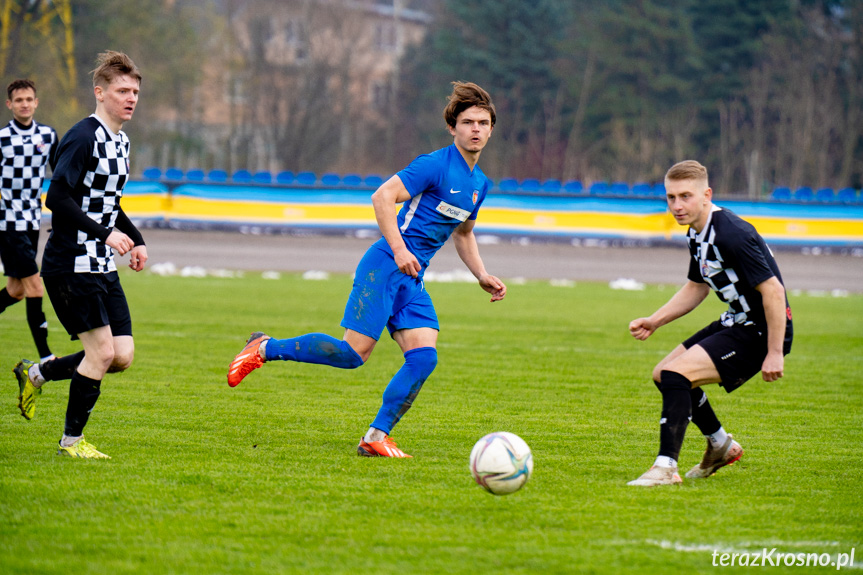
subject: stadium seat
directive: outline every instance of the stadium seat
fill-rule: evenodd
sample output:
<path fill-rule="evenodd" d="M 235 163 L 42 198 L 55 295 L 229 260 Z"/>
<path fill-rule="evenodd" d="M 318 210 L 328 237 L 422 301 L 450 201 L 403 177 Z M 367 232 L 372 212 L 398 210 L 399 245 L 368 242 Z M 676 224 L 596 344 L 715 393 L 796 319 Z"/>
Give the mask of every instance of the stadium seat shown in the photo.
<path fill-rule="evenodd" d="M 202 182 L 205 176 L 203 170 L 197 169 L 193 169 L 186 172 L 186 180 L 192 182 Z"/>
<path fill-rule="evenodd" d="M 224 170 L 219 170 L 217 169 L 209 171 L 207 178 L 208 181 L 216 183 L 223 183 L 227 181 L 227 172 Z"/>
<path fill-rule="evenodd" d="M 609 186 L 607 182 L 602 181 L 598 181 L 591 184 L 589 188 L 589 194 L 594 196 L 607 195 L 609 192 Z"/>
<path fill-rule="evenodd" d="M 162 174 L 161 168 L 153 167 L 149 167 L 144 169 L 142 174 L 143 178 L 151 180 L 157 180 L 161 178 Z"/>
<path fill-rule="evenodd" d="M 283 185 L 292 183 L 294 180 L 294 173 L 291 171 L 280 171 L 276 176 L 276 182 Z"/>
<path fill-rule="evenodd" d="M 632 192 L 635 196 L 642 197 L 648 197 L 652 195 L 652 185 L 645 183 L 637 183 L 632 186 Z"/>
<path fill-rule="evenodd" d="M 164 176 L 166 180 L 174 181 L 178 181 L 183 179 L 183 171 L 177 168 L 168 168 L 165 172 Z"/>
<path fill-rule="evenodd" d="M 235 183 L 250 183 L 252 179 L 251 173 L 247 170 L 237 170 L 232 173 L 231 180 Z"/>
<path fill-rule="evenodd" d="M 296 183 L 303 185 L 313 185 L 317 182 L 317 177 L 315 173 L 308 171 L 296 173 Z"/>
<path fill-rule="evenodd" d="M 857 202 L 857 191 L 853 188 L 848 187 L 848 188 L 839 189 L 836 200 L 844 204 L 851 204 Z"/>
<path fill-rule="evenodd" d="M 774 201 L 789 201 L 791 198 L 791 192 L 790 188 L 786 187 L 776 187 L 771 194 L 770 199 Z"/>
<path fill-rule="evenodd" d="M 516 179 L 512 178 L 504 178 L 499 181 L 498 188 L 500 191 L 507 192 L 515 191 L 518 187 L 518 183 Z"/>
<path fill-rule="evenodd" d="M 383 182 L 383 178 L 379 175 L 375 174 L 371 174 L 366 176 L 364 180 L 364 184 L 369 187 L 377 188 L 381 186 Z"/>
<path fill-rule="evenodd" d="M 362 177 L 357 174 L 346 174 L 342 179 L 342 184 L 346 186 L 353 187 L 362 186 Z"/>
<path fill-rule="evenodd" d="M 624 182 L 613 182 L 610 187 L 610 194 L 620 196 L 629 195 L 630 189 L 629 184 Z"/>
<path fill-rule="evenodd" d="M 805 186 L 797 189 L 794 193 L 794 200 L 801 202 L 811 202 L 814 197 L 813 190 L 809 187 Z"/>
<path fill-rule="evenodd" d="M 564 184 L 563 188 L 565 192 L 575 194 L 580 194 L 584 192 L 584 188 L 582 182 L 578 180 L 569 180 Z"/>
<path fill-rule="evenodd" d="M 522 191 L 529 192 L 535 192 L 539 191 L 540 187 L 540 183 L 538 179 L 532 178 L 528 178 L 523 180 L 522 180 L 519 187 Z"/>
<path fill-rule="evenodd" d="M 831 203 L 835 201 L 835 194 L 833 188 L 821 188 L 816 191 L 815 198 L 817 202 L 824 203 Z"/>
<path fill-rule="evenodd" d="M 321 183 L 326 186 L 337 186 L 341 181 L 341 176 L 335 173 L 324 173 L 321 178 Z"/>
<path fill-rule="evenodd" d="M 652 197 L 661 198 L 666 199 L 666 189 L 663 182 L 653 184 L 651 194 Z"/>
<path fill-rule="evenodd" d="M 554 193 L 561 191 L 562 187 L 561 181 L 557 179 L 546 179 L 542 184 L 541 189 L 543 192 Z"/>
<path fill-rule="evenodd" d="M 271 184 L 273 180 L 272 175 L 269 171 L 257 171 L 252 177 L 252 181 L 257 184 Z"/>

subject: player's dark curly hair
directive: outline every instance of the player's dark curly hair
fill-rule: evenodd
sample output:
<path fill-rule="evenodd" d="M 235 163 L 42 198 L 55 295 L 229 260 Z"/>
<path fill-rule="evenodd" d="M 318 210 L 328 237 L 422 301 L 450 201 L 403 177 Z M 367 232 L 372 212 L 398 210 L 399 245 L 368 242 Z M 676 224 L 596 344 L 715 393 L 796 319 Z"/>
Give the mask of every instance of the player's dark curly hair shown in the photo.
<path fill-rule="evenodd" d="M 489 112 L 491 117 L 491 125 L 494 126 L 496 119 L 495 107 L 488 92 L 475 83 L 454 81 L 453 83 L 453 91 L 449 97 L 449 101 L 443 113 L 444 118 L 448 126 L 455 127 L 458 115 L 465 110 L 474 106 Z"/>
<path fill-rule="evenodd" d="M 92 71 L 94 87 L 99 85 L 106 86 L 117 77 L 127 75 L 137 80 L 140 85 L 142 77 L 138 68 L 129 56 L 124 53 L 108 50 L 96 56 L 97 68 Z"/>
<path fill-rule="evenodd" d="M 12 95 L 14 91 L 22 89 L 32 89 L 35 95 L 36 93 L 36 88 L 34 82 L 28 79 L 17 79 L 10 83 L 7 88 L 7 97 L 10 101 L 12 99 Z"/>

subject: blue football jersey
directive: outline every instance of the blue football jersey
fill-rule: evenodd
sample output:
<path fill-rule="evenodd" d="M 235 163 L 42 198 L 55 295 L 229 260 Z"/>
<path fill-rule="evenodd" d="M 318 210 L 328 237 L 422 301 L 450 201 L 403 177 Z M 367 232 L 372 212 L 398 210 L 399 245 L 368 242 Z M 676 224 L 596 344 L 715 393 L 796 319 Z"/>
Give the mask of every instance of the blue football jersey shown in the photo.
<path fill-rule="evenodd" d="M 492 183 L 477 165 L 472 172 L 456 146 L 453 144 L 445 148 L 418 157 L 397 174 L 412 198 L 404 203 L 397 216 L 398 225 L 407 247 L 416 257 L 424 270 L 434 255 L 451 235 L 456 227 L 468 219 L 475 220 L 479 209 Z M 385 239 L 381 238 L 377 244 L 380 248 L 392 253 Z"/>

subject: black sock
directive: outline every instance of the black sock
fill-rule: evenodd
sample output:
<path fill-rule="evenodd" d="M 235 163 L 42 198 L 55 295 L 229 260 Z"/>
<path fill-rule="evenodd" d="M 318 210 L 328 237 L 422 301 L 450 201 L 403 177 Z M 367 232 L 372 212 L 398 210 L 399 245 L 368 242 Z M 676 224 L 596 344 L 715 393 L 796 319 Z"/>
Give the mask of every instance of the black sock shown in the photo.
<path fill-rule="evenodd" d="M 692 417 L 691 421 L 697 426 L 703 435 L 711 435 L 716 432 L 722 427 L 711 406 L 704 391 L 699 387 L 691 389 L 691 397 Z"/>
<path fill-rule="evenodd" d="M 3 288 L 0 292 L 0 314 L 8 307 L 20 301 L 9 294 L 6 288 Z"/>
<path fill-rule="evenodd" d="M 660 430 L 660 448 L 659 455 L 678 460 L 685 434 L 691 415 L 691 399 L 690 392 L 692 388 L 691 382 L 684 376 L 675 372 L 662 370 L 660 383 L 663 400 L 662 418 Z"/>
<path fill-rule="evenodd" d="M 40 358 L 50 356 L 51 352 L 47 342 L 48 334 L 47 320 L 43 310 L 43 297 L 26 297 L 26 315 L 30 330 L 37 348 Z"/>
<path fill-rule="evenodd" d="M 73 437 L 81 436 L 85 426 L 100 394 L 101 381 L 88 378 L 76 371 L 71 377 L 69 398 L 67 407 L 64 432 L 66 436 Z"/>
<path fill-rule="evenodd" d="M 83 359 L 85 354 L 83 350 L 73 354 L 59 357 L 45 362 L 40 365 L 40 371 L 43 377 L 47 381 L 55 381 L 69 379 L 73 376 L 77 367 Z"/>

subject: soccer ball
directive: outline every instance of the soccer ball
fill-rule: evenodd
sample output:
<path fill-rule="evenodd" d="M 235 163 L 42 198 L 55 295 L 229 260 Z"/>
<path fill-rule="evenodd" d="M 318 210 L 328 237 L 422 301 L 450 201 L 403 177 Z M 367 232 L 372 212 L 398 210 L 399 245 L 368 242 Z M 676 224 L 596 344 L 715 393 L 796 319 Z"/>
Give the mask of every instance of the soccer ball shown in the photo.
<path fill-rule="evenodd" d="M 533 460 L 530 448 L 522 439 L 513 433 L 505 432 L 496 432 L 487 435 L 478 441 L 473 448 L 470 457 L 470 469 L 475 482 L 491 493 L 497 495 L 504 495 L 512 493 L 520 489 L 528 480 L 533 470 Z"/>

